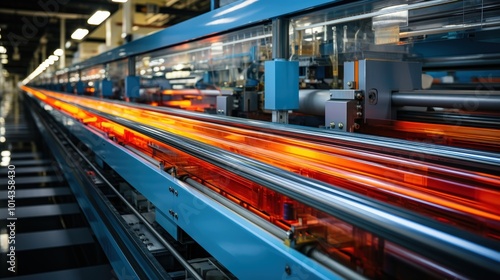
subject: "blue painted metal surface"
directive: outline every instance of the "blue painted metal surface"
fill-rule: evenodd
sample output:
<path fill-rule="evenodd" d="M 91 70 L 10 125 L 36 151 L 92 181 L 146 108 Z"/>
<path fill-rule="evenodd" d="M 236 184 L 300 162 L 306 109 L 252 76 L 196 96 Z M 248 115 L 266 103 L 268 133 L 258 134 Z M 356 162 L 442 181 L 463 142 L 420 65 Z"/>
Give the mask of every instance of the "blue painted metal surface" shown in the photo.
<path fill-rule="evenodd" d="M 95 90 L 94 95 L 99 96 L 101 91 L 101 82 L 100 80 L 96 80 L 95 82 L 94 80 L 94 85 L 93 85 Z"/>
<path fill-rule="evenodd" d="M 290 110 L 299 108 L 299 65 L 298 61 L 274 60 L 274 61 L 265 61 L 265 109 L 272 110 Z"/>
<path fill-rule="evenodd" d="M 338 2 L 340 0 L 310 0 L 306 1 L 300 0 L 247 0 L 236 2 L 191 19 L 163 30 L 103 53 L 83 62 L 73 65 L 69 67 L 70 71 L 74 71 L 78 69 L 86 68 L 93 65 L 101 64 L 131 56 L 153 51 L 162 48 L 194 40 L 212 34 L 222 33 L 227 31 L 260 23 L 271 19 L 288 15 Z"/>
<path fill-rule="evenodd" d="M 129 76 L 125 77 L 125 91 L 127 95 L 127 97 L 134 98 L 139 97 L 140 93 L 140 77 L 136 76 Z"/>
<path fill-rule="evenodd" d="M 113 91 L 113 85 L 112 81 L 105 79 L 104 79 L 101 84 L 102 89 L 102 93 L 103 97 L 111 97 L 113 94 L 112 89 Z"/>
<path fill-rule="evenodd" d="M 173 227 L 177 226 L 181 228 L 192 237 L 204 248 L 236 276 L 240 279 L 340 279 L 340 277 L 299 252 L 286 246 L 283 242 L 262 229 L 178 180 L 131 152 L 91 130 L 84 125 L 75 121 L 73 125 L 68 127 L 69 131 L 78 138 L 97 154 L 106 163 L 154 204 L 159 212 L 158 222 L 166 227 L 169 232 L 174 233 Z M 177 190 L 178 196 L 169 191 L 169 186 Z M 285 271 L 286 266 L 291 267 L 291 274 L 287 275 Z M 177 214 L 177 218 L 169 214 L 169 210 Z"/>
<path fill-rule="evenodd" d="M 77 83 L 76 81 L 75 89 L 76 87 L 76 92 L 78 95 L 82 95 L 84 94 L 84 90 L 85 86 L 84 82 L 80 81 L 78 81 Z"/>
<path fill-rule="evenodd" d="M 69 93 L 73 93 L 73 88 L 72 84 L 68 82 L 67 84 L 66 82 L 66 92 Z"/>

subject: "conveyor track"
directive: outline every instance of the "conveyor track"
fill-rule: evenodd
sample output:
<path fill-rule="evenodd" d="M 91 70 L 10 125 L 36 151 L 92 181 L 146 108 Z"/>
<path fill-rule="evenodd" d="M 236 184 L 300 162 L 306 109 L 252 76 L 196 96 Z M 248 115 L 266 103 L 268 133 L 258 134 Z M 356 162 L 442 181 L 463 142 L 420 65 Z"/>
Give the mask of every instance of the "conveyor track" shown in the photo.
<path fill-rule="evenodd" d="M 109 279 L 113 277 L 113 270 L 95 238 L 70 188 L 59 170 L 58 165 L 44 145 L 35 126 L 17 94 L 7 93 L 2 100 L 1 139 L 2 161 L 0 183 L 0 215 L 2 222 L 1 258 L 2 266 L 0 277 L 20 279 Z M 15 177 L 8 178 L 9 174 L 15 174 Z M 9 192 L 8 187 L 15 185 Z M 13 263 L 7 263 L 12 259 Z"/>

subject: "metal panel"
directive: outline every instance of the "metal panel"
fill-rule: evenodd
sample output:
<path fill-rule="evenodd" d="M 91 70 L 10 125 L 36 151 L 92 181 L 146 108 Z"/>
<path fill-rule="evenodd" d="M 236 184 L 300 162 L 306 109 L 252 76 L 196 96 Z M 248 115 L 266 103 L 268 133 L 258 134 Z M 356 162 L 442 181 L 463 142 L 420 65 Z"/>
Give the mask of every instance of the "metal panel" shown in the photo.
<path fill-rule="evenodd" d="M 236 276 L 240 279 L 280 279 L 284 277 L 291 279 L 297 278 L 318 279 L 338 279 L 339 276 L 297 251 L 288 247 L 279 239 L 221 205 L 206 197 L 197 191 L 159 169 L 143 159 L 111 141 L 103 138 L 80 123 L 76 123 L 69 128 L 73 134 L 87 145 L 111 167 L 155 205 L 162 213 L 167 213 L 171 210 L 178 214 L 178 219 L 171 215 L 164 214 L 163 218 L 169 220 L 173 224 L 177 224 L 193 238 Z M 169 187 L 175 188 L 178 192 L 178 196 L 173 198 L 174 194 L 168 191 Z M 291 269 L 291 274 L 287 275 L 285 269 L 288 265 Z"/>
<path fill-rule="evenodd" d="M 61 280 L 68 280 L 66 279 L 79 280 L 89 279 L 96 280 L 105 280 L 114 279 L 113 270 L 111 266 L 107 265 L 100 265 L 98 266 L 94 266 L 79 268 L 64 270 L 42 273 L 27 275 L 18 276 L 14 277 L 4 278 L 6 280 L 38 280 L 42 279 Z"/>
<path fill-rule="evenodd" d="M 298 61 L 292 61 L 276 60 L 274 61 L 265 61 L 265 109 L 272 110 L 290 110 L 299 108 L 299 68 Z"/>
<path fill-rule="evenodd" d="M 365 119 L 392 119 L 391 96 L 393 91 L 410 90 L 419 89 L 421 86 L 421 64 L 409 62 L 396 62 L 368 60 L 361 60 L 359 63 L 359 89 L 365 91 Z M 371 103 L 368 97 L 374 89 L 377 93 L 377 103 Z"/>
<path fill-rule="evenodd" d="M 16 250 L 22 251 L 70 246 L 92 243 L 94 242 L 89 228 L 72 228 L 74 229 L 54 230 L 25 233 L 18 233 L 16 236 Z"/>
<path fill-rule="evenodd" d="M 354 125 L 356 117 L 356 100 L 330 100 L 325 103 L 325 125 L 331 127 L 329 128 L 334 130 L 351 132 L 354 130 Z"/>
<path fill-rule="evenodd" d="M 27 206 L 15 207 L 15 216 L 18 218 L 29 218 L 49 216 L 53 216 L 74 214 L 81 213 L 77 203 L 68 203 L 66 204 L 55 204 L 45 205 Z M 8 213 L 7 208 L 0 208 L 0 219 L 6 219 Z"/>
<path fill-rule="evenodd" d="M 260 22 L 302 11 L 334 3 L 339 1 L 323 0 L 311 0 L 305 1 L 295 0 L 291 1 L 287 0 L 270 0 L 264 1 L 248 0 L 234 3 L 199 16 L 150 35 L 131 42 L 125 45 L 103 53 L 81 63 L 71 66 L 70 71 L 88 67 L 92 65 L 100 64 L 130 56 L 152 51 L 164 47 L 170 46 L 204 37 L 208 34 L 215 34 L 238 28 L 260 23 Z"/>

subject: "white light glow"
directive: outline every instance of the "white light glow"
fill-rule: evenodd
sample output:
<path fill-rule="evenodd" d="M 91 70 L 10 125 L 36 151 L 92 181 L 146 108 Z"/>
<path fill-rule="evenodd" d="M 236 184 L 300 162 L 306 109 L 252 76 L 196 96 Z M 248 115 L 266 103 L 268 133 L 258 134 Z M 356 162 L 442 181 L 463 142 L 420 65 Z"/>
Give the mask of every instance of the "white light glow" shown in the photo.
<path fill-rule="evenodd" d="M 60 56 L 64 55 L 64 51 L 61 49 L 56 49 L 53 54 L 59 56 Z"/>
<path fill-rule="evenodd" d="M 10 157 L 11 153 L 10 151 L 6 150 L 5 150 L 1 152 L 1 156 L 4 157 Z"/>
<path fill-rule="evenodd" d="M 129 0 L 112 0 L 112 2 L 121 3 L 125 3 Z"/>
<path fill-rule="evenodd" d="M 55 61 L 59 60 L 59 56 L 55 55 L 50 55 L 48 59 L 52 61 Z"/>
<path fill-rule="evenodd" d="M 3 54 L 7 52 L 7 50 L 4 46 L 0 46 L 0 53 Z"/>
<path fill-rule="evenodd" d="M 89 32 L 89 31 L 90 30 L 86 29 L 79 28 L 75 30 L 71 36 L 72 39 L 78 40 L 82 40 Z"/>
<path fill-rule="evenodd" d="M 1 59 L 1 63 L 3 64 L 7 64 L 8 63 L 8 59 Z"/>
<path fill-rule="evenodd" d="M 10 164 L 11 158 L 9 157 L 2 157 L 1 164 L 3 166 L 8 166 Z"/>
<path fill-rule="evenodd" d="M 98 25 L 100 24 L 110 16 L 110 12 L 108 11 L 97 10 L 88 20 L 87 23 L 91 25 Z"/>

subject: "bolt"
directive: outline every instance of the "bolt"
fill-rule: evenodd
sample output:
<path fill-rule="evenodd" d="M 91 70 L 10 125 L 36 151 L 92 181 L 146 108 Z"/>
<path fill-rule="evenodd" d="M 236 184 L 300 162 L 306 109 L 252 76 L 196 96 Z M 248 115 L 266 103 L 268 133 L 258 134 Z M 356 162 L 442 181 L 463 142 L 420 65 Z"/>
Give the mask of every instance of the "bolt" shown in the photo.
<path fill-rule="evenodd" d="M 170 186 L 169 188 L 169 192 L 173 193 L 174 191 L 173 187 Z"/>
<path fill-rule="evenodd" d="M 178 214 L 176 213 L 174 213 L 174 218 L 177 219 L 178 219 Z"/>
<path fill-rule="evenodd" d="M 357 110 L 362 110 L 362 105 L 356 105 Z"/>
<path fill-rule="evenodd" d="M 339 123 L 338 125 L 339 129 L 343 129 L 344 125 L 343 123 Z"/>
<path fill-rule="evenodd" d="M 287 275 L 291 275 L 291 269 L 289 265 L 286 265 L 285 267 L 285 271 Z"/>
<path fill-rule="evenodd" d="M 357 112 L 357 117 L 361 117 L 362 116 L 362 112 Z"/>
<path fill-rule="evenodd" d="M 176 189 L 174 192 L 175 197 L 176 196 L 178 196 L 178 191 Z"/>
<path fill-rule="evenodd" d="M 288 230 L 286 233 L 288 239 L 292 239 L 293 238 L 293 234 L 294 234 L 292 230 Z"/>
<path fill-rule="evenodd" d="M 356 129 L 356 130 L 360 128 L 360 125 L 357 123 L 354 124 L 354 129 Z"/>
<path fill-rule="evenodd" d="M 330 125 L 331 130 L 332 129 L 335 128 L 335 122 L 331 122 Z"/>
<path fill-rule="evenodd" d="M 355 86 L 355 81 L 348 81 L 347 83 L 347 87 L 351 89 L 353 89 Z"/>
<path fill-rule="evenodd" d="M 378 99 L 377 94 L 378 96 L 378 92 L 377 90 L 373 88 L 374 89 L 370 89 L 368 93 L 368 97 L 369 103 L 373 105 L 377 104 Z"/>
<path fill-rule="evenodd" d="M 362 100 L 363 96 L 361 93 L 356 93 L 356 96 L 355 96 L 357 100 Z"/>

